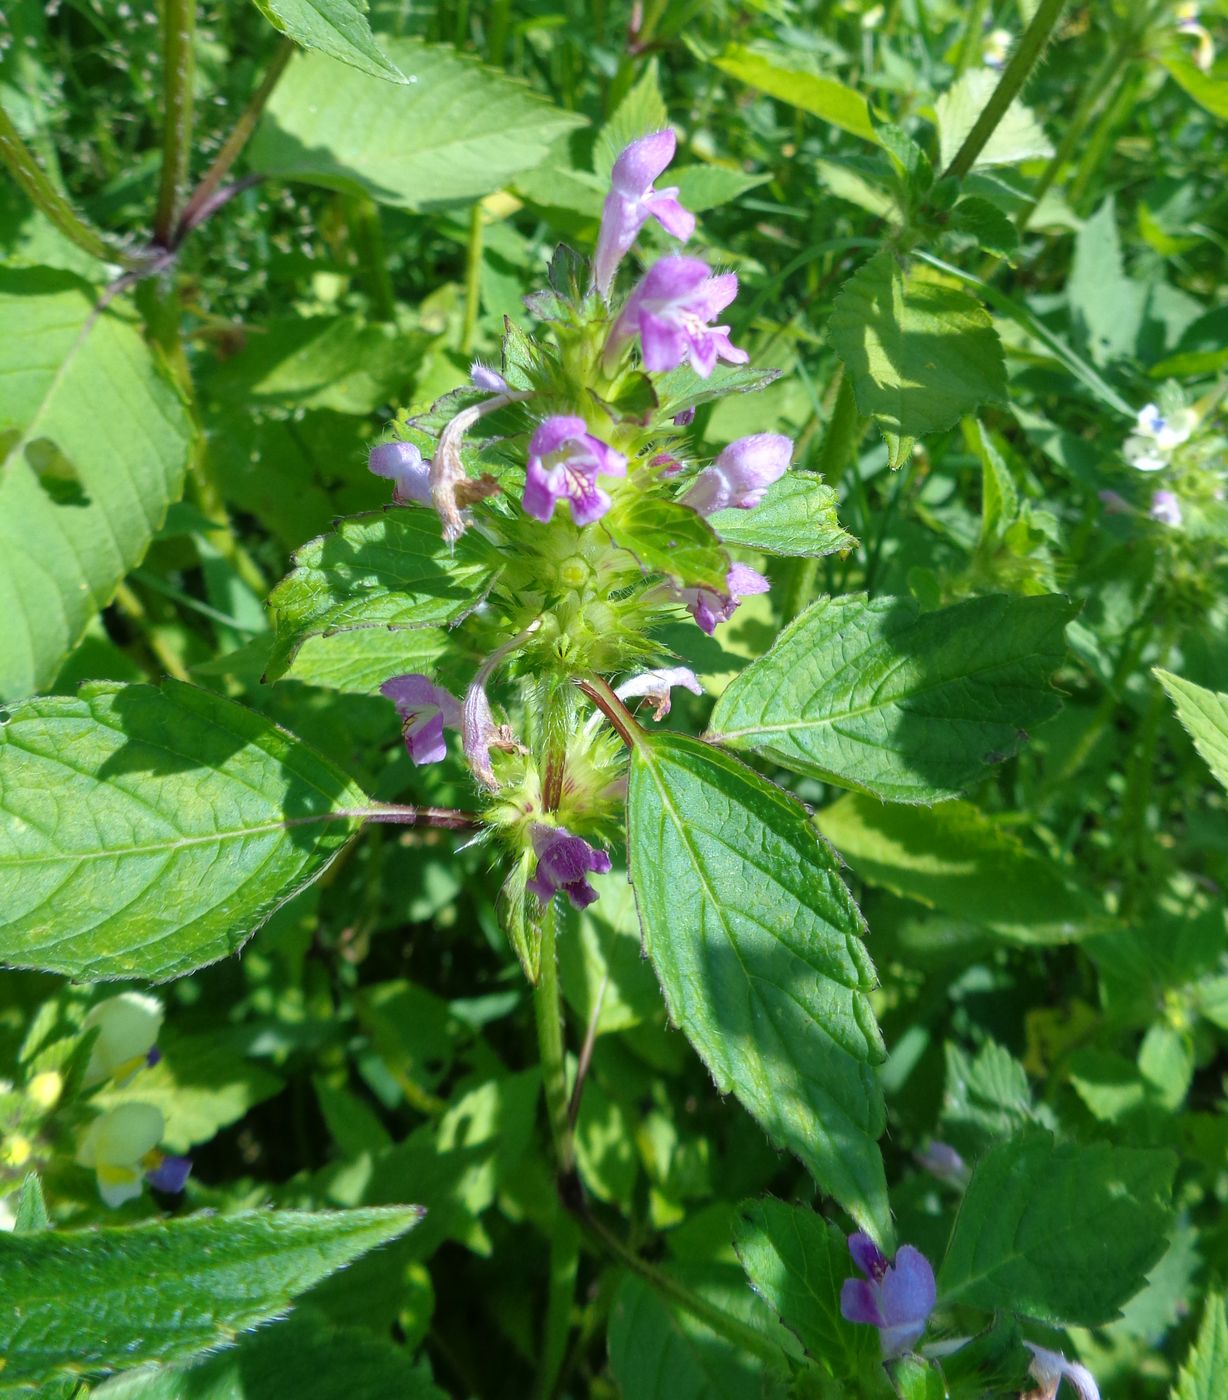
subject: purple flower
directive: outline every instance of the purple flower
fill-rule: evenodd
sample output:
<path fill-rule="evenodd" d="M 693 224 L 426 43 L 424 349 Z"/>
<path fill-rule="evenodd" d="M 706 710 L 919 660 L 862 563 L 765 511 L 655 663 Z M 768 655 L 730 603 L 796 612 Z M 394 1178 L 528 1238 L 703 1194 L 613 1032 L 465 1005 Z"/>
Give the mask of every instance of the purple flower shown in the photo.
<path fill-rule="evenodd" d="M 713 276 L 704 261 L 680 256 L 663 257 L 649 270 L 628 299 L 612 329 L 606 351 L 607 362 L 612 361 L 623 343 L 638 334 L 641 341 L 643 366 L 650 371 L 670 371 L 688 360 L 697 374 L 708 379 L 718 359 L 734 364 L 747 363 L 749 355 L 729 342 L 729 327 L 707 325 L 735 298 L 738 286 L 735 273 Z"/>
<path fill-rule="evenodd" d="M 841 1293 L 841 1314 L 847 1321 L 871 1325 L 879 1329 L 883 1356 L 889 1359 L 908 1351 L 923 1334 L 936 1300 L 936 1288 L 933 1270 L 924 1256 L 912 1246 L 902 1246 L 897 1253 L 894 1264 L 890 1264 L 868 1235 L 858 1231 L 849 1237 L 848 1245 L 855 1264 L 868 1278 L 845 1280 Z"/>
<path fill-rule="evenodd" d="M 934 1140 L 927 1144 L 925 1148 L 915 1153 L 916 1159 L 920 1165 L 938 1179 L 961 1187 L 967 1184 L 969 1171 L 965 1161 L 955 1148 L 946 1143 Z"/>
<path fill-rule="evenodd" d="M 470 367 L 470 376 L 472 385 L 476 388 L 488 391 L 492 393 L 505 394 L 512 392 L 511 388 L 503 376 L 492 368 L 484 365 L 478 361 L 474 361 Z"/>
<path fill-rule="evenodd" d="M 1171 490 L 1158 490 L 1152 494 L 1149 513 L 1151 518 L 1173 528 L 1180 528 L 1183 520 L 1183 515 L 1179 499 Z"/>
<path fill-rule="evenodd" d="M 461 703 L 447 691 L 437 686 L 426 675 L 411 673 L 393 677 L 381 685 L 380 693 L 393 702 L 401 719 L 405 744 L 412 761 L 418 766 L 442 760 L 446 754 L 443 733 L 445 726 L 458 730 L 461 726 Z"/>
<path fill-rule="evenodd" d="M 1025 1340 L 1024 1345 L 1032 1352 L 1033 1358 L 1029 1367 L 1029 1374 L 1037 1381 L 1040 1388 L 1030 1393 L 1029 1400 L 1053 1400 L 1062 1381 L 1066 1380 L 1081 1400 L 1100 1400 L 1100 1393 L 1094 1377 L 1088 1369 L 1080 1364 L 1069 1362 L 1062 1354 L 1050 1351 Z"/>
<path fill-rule="evenodd" d="M 647 671 L 630 678 L 616 687 L 615 694 L 621 700 L 645 696 L 653 706 L 653 718 L 659 722 L 669 713 L 671 706 L 671 689 L 680 685 L 698 696 L 703 694 L 702 686 L 692 670 L 681 666 Z"/>
<path fill-rule="evenodd" d="M 768 580 L 753 569 L 735 562 L 726 575 L 727 594 L 721 594 L 707 588 L 677 588 L 672 591 L 685 603 L 698 625 L 710 636 L 714 633 L 716 626 L 729 620 L 743 597 L 766 592 L 770 586 Z"/>
<path fill-rule="evenodd" d="M 591 846 L 584 840 L 561 828 L 537 824 L 532 831 L 533 848 L 538 857 L 538 866 L 526 886 L 545 904 L 561 889 L 575 908 L 582 909 L 596 900 L 598 895 L 586 878 L 589 873 L 606 873 L 612 868 L 608 854 Z"/>
<path fill-rule="evenodd" d="M 724 509 L 752 509 L 761 503 L 768 487 L 788 470 L 794 443 L 782 434 L 761 433 L 739 439 L 722 450 L 712 465 L 699 474 L 681 501 L 705 517 Z"/>
<path fill-rule="evenodd" d="M 183 1190 L 192 1168 L 191 1158 L 166 1154 L 158 1154 L 161 1160 L 145 1174 L 146 1181 L 158 1190 L 173 1194 L 177 1194 Z"/>
<path fill-rule="evenodd" d="M 431 463 L 423 459 L 419 450 L 414 444 L 404 441 L 390 441 L 376 445 L 369 454 L 368 467 L 373 474 L 394 481 L 394 501 L 402 504 L 411 501 L 427 506 L 432 505 L 429 480 Z"/>
<path fill-rule="evenodd" d="M 695 217 L 677 201 L 677 186 L 655 191 L 653 184 L 673 159 L 676 147 L 674 132 L 666 129 L 629 143 L 615 161 L 611 175 L 611 189 L 605 201 L 594 259 L 594 283 L 602 298 L 606 297 L 619 263 L 632 245 L 639 230 L 649 217 L 655 218 L 669 234 L 685 243 L 694 231 Z"/>
<path fill-rule="evenodd" d="M 674 416 L 673 421 L 676 426 L 684 427 L 689 425 L 694 421 L 696 410 L 693 406 L 684 409 Z"/>
<path fill-rule="evenodd" d="M 559 499 L 567 501 L 576 525 L 588 525 L 603 516 L 611 505 L 610 496 L 596 485 L 598 475 L 625 476 L 626 458 L 586 432 L 586 424 L 578 417 L 556 415 L 545 420 L 531 438 L 522 506 L 528 514 L 543 522 L 549 522 Z"/>

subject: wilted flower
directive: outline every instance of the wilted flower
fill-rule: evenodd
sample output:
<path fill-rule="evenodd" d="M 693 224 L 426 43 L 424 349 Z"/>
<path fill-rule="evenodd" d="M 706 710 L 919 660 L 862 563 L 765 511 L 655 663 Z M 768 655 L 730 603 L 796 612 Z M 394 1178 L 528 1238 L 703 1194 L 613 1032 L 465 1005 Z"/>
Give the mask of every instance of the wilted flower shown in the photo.
<path fill-rule="evenodd" d="M 739 439 L 722 450 L 713 463 L 699 474 L 681 501 L 706 517 L 726 508 L 751 509 L 760 504 L 768 487 L 788 470 L 794 442 L 780 434 L 762 433 Z"/>
<path fill-rule="evenodd" d="M 1135 433 L 1126 439 L 1123 450 L 1127 462 L 1138 470 L 1149 472 L 1160 470 L 1167 466 L 1172 453 L 1176 448 L 1188 440 L 1197 424 L 1197 416 L 1192 409 L 1183 409 L 1166 418 L 1155 404 L 1148 404 L 1138 413 Z"/>
<path fill-rule="evenodd" d="M 699 626 L 710 636 L 717 626 L 729 620 L 743 597 L 767 592 L 770 586 L 768 580 L 755 570 L 741 563 L 734 563 L 726 575 L 727 594 L 721 594 L 707 588 L 675 588 L 671 591 L 685 604 Z"/>
<path fill-rule="evenodd" d="M 661 259 L 650 269 L 632 293 L 612 328 L 606 351 L 607 360 L 612 360 L 623 343 L 639 334 L 644 368 L 650 371 L 670 371 L 688 360 L 695 372 L 705 379 L 710 376 L 719 358 L 733 364 L 747 363 L 748 354 L 730 343 L 727 326 L 708 325 L 735 298 L 738 285 L 735 273 L 713 276 L 707 264 L 695 258 L 672 256 Z"/>
<path fill-rule="evenodd" d="M 702 686 L 692 670 L 683 666 L 645 671 L 623 682 L 615 688 L 615 695 L 622 700 L 640 697 L 648 698 L 653 707 L 653 716 L 658 722 L 669 713 L 671 706 L 671 691 L 673 687 L 682 686 L 698 696 L 703 694 Z"/>
<path fill-rule="evenodd" d="M 603 298 L 607 295 L 618 266 L 648 218 L 653 217 L 673 236 L 684 243 L 694 231 L 695 217 L 677 201 L 678 187 L 655 190 L 652 183 L 667 167 L 675 154 L 676 140 L 673 132 L 667 128 L 629 143 L 615 161 L 611 175 L 611 189 L 605 200 L 594 260 L 594 285 Z"/>
<path fill-rule="evenodd" d="M 1080 1364 L 1067 1361 L 1063 1355 L 1042 1348 L 1026 1340 L 1024 1344 L 1032 1353 L 1033 1357 L 1028 1373 L 1039 1383 L 1037 1389 L 1026 1394 L 1020 1400 L 1053 1400 L 1062 1381 L 1066 1379 L 1081 1400 L 1101 1400 L 1098 1385 L 1089 1370 Z"/>
<path fill-rule="evenodd" d="M 410 501 L 429 507 L 432 503 L 429 480 L 431 463 L 423 458 L 418 448 L 410 442 L 397 440 L 381 443 L 372 448 L 368 460 L 368 469 L 377 476 L 392 480 L 394 484 L 394 501 L 402 504 Z"/>
<path fill-rule="evenodd" d="M 1184 520 L 1179 498 L 1171 491 L 1159 490 L 1152 494 L 1149 513 L 1151 518 L 1173 528 L 1179 528 Z"/>
<path fill-rule="evenodd" d="M 879 1329 L 883 1356 L 889 1359 L 910 1350 L 923 1334 L 936 1300 L 936 1287 L 933 1271 L 927 1259 L 912 1246 L 901 1246 L 891 1265 L 868 1235 L 858 1231 L 849 1237 L 848 1245 L 855 1264 L 868 1278 L 845 1280 L 841 1293 L 841 1314 L 847 1321 L 872 1325 Z"/>
<path fill-rule="evenodd" d="M 86 1015 L 82 1024 L 82 1031 L 97 1029 L 98 1035 L 92 1048 L 84 1079 L 87 1086 L 109 1079 L 126 1082 L 144 1065 L 156 1062 L 156 1041 L 164 1016 L 162 1004 L 154 998 L 134 992 L 125 992 L 96 1004 Z"/>
<path fill-rule="evenodd" d="M 611 505 L 610 496 L 596 484 L 599 475 L 625 476 L 626 458 L 587 432 L 585 422 L 579 417 L 555 415 L 545 420 L 531 438 L 522 505 L 528 514 L 543 522 L 549 522 L 559 499 L 567 501 L 576 525 L 588 525 L 603 516 Z"/>
<path fill-rule="evenodd" d="M 406 748 L 414 764 L 419 766 L 442 760 L 447 753 L 443 733 L 445 727 L 456 729 L 461 728 L 461 704 L 451 693 L 436 685 L 425 674 L 409 673 L 391 678 L 380 686 L 380 693 L 393 702 L 402 722 L 402 730 Z"/>
<path fill-rule="evenodd" d="M 117 1207 L 141 1195 L 143 1177 L 148 1174 L 153 1183 L 166 1190 L 181 1190 L 191 1165 L 186 1158 L 170 1158 L 156 1150 L 165 1130 L 163 1115 L 155 1106 L 140 1102 L 125 1102 L 109 1110 L 90 1124 L 80 1143 L 76 1159 L 79 1164 L 95 1171 L 100 1196 L 107 1205 Z M 179 1164 L 168 1168 L 170 1162 Z"/>
<path fill-rule="evenodd" d="M 609 855 L 560 827 L 534 825 L 531 836 L 533 848 L 538 857 L 538 866 L 526 886 L 545 904 L 561 889 L 575 908 L 582 909 L 596 900 L 598 895 L 587 879 L 589 873 L 608 873 L 612 867 Z"/>

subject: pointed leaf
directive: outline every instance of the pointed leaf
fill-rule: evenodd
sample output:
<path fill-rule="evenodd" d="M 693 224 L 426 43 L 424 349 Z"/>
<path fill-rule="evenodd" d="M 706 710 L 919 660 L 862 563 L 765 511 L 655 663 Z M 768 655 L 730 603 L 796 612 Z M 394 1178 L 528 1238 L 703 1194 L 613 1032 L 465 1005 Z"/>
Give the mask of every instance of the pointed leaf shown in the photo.
<path fill-rule="evenodd" d="M 366 15 L 366 0 L 254 0 L 258 8 L 276 29 L 307 49 L 316 49 L 373 76 L 401 83 L 409 81 L 385 55 L 371 31 Z"/>
<path fill-rule="evenodd" d="M 34 699 L 15 706 L 0 728 L 0 903 L 0 962 L 89 980 L 130 977 L 164 979 L 179 976 L 234 952 L 280 905 L 319 875 L 357 828 L 357 819 L 342 814 L 368 805 L 366 797 L 342 772 L 295 737 L 239 704 L 170 680 L 161 688 L 90 682 L 76 696 Z"/>
<path fill-rule="evenodd" d="M 837 496 L 833 489 L 825 485 L 816 473 L 791 471 L 770 486 L 762 502 L 751 510 L 722 510 L 709 517 L 709 524 L 724 541 L 778 555 L 805 557 L 820 557 L 855 547 L 857 541 L 840 526 L 837 516 Z"/>
<path fill-rule="evenodd" d="M 968 70 L 935 104 L 935 117 L 939 131 L 941 164 L 945 168 L 950 164 L 988 102 L 999 81 L 999 75 L 988 67 Z M 974 168 L 1015 163 L 1031 159 L 1046 158 L 1054 153 L 1052 146 L 1031 110 L 1017 99 L 1013 101 L 976 158 Z"/>
<path fill-rule="evenodd" d="M 670 1012 L 708 1067 L 720 1092 L 733 1092 L 776 1143 L 797 1153 L 823 1188 L 885 1244 L 892 1233 L 878 1139 L 884 1127 L 881 1093 L 873 1068 L 884 1056 L 868 995 L 875 972 L 861 940 L 865 925 L 840 876 L 839 861 L 818 836 L 800 804 L 730 756 L 680 734 L 638 735 L 632 755 L 628 807 L 628 854 L 646 951 L 653 963 Z"/>
<path fill-rule="evenodd" d="M 749 86 L 875 144 L 880 140 L 870 119 L 867 102 L 862 94 L 835 79 L 790 66 L 784 53 L 778 56 L 735 44 L 710 60 L 721 71 Z"/>
<path fill-rule="evenodd" d="M 1028 737 L 1026 729 L 1054 716 L 1060 705 L 1047 680 L 1065 656 L 1061 630 L 1073 612 L 1068 600 L 1057 595 L 1029 598 L 987 596 L 922 615 L 913 599 L 851 596 L 818 600 L 782 632 L 770 650 L 741 673 L 722 694 L 711 717 L 712 738 L 727 745 L 756 749 L 784 767 L 895 801 L 930 802 L 957 795 L 991 767 L 1016 753 Z"/>
<path fill-rule="evenodd" d="M 1221 785 L 1228 789 L 1228 694 L 1211 691 L 1157 667 L 1154 672 L 1175 705 L 1179 720 L 1190 735 L 1197 750 Z"/>
<path fill-rule="evenodd" d="M 1173 1400 L 1228 1400 L 1228 1318 L 1223 1294 L 1211 1293 L 1206 1300 L 1197 1339 L 1179 1374 L 1177 1385 L 1171 1393 Z"/>

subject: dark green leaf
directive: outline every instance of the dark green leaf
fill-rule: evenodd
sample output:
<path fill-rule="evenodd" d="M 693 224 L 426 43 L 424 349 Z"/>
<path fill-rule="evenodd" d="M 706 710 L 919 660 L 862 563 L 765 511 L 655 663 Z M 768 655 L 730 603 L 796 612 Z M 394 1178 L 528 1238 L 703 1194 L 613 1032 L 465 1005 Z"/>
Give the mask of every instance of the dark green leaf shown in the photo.
<path fill-rule="evenodd" d="M 839 524 L 836 511 L 837 499 L 835 491 L 824 484 L 817 474 L 801 471 L 791 471 L 769 487 L 763 501 L 752 510 L 723 510 L 709 517 L 710 525 L 724 541 L 778 555 L 820 557 L 855 547 L 856 542 Z"/>
<path fill-rule="evenodd" d="M 815 832 L 800 804 L 731 757 L 690 738 L 668 732 L 639 736 L 632 754 L 628 816 L 628 853 L 646 951 L 654 964 L 672 1018 L 686 1033 L 723 1093 L 733 1091 L 775 1142 L 797 1153 L 823 1188 L 884 1243 L 890 1240 L 891 1226 L 878 1138 L 883 1129 L 883 1101 L 873 1068 L 884 1055 L 867 994 L 874 984 L 874 969 L 860 939 L 865 925 L 841 878 L 838 860 Z"/>
<path fill-rule="evenodd" d="M 973 196 L 960 201 L 951 212 L 950 227 L 959 232 L 970 235 L 983 250 L 1008 257 L 1018 249 L 1019 235 L 1011 219 L 996 205 L 985 199 Z"/>

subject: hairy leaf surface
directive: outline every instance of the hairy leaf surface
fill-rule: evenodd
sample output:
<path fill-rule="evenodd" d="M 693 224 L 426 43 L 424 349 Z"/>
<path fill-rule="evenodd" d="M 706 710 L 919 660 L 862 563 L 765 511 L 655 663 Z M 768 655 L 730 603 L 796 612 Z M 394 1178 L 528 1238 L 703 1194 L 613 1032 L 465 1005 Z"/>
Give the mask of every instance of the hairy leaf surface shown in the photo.
<path fill-rule="evenodd" d="M 1212 691 L 1158 668 L 1154 672 L 1175 706 L 1179 720 L 1190 735 L 1197 750 L 1221 785 L 1228 789 L 1228 694 Z"/>
<path fill-rule="evenodd" d="M 751 510 L 724 509 L 709 517 L 710 525 L 724 541 L 778 555 L 805 557 L 819 557 L 852 548 L 857 543 L 840 525 L 837 515 L 837 495 L 815 472 L 790 471 L 770 486 L 762 502 Z"/>

